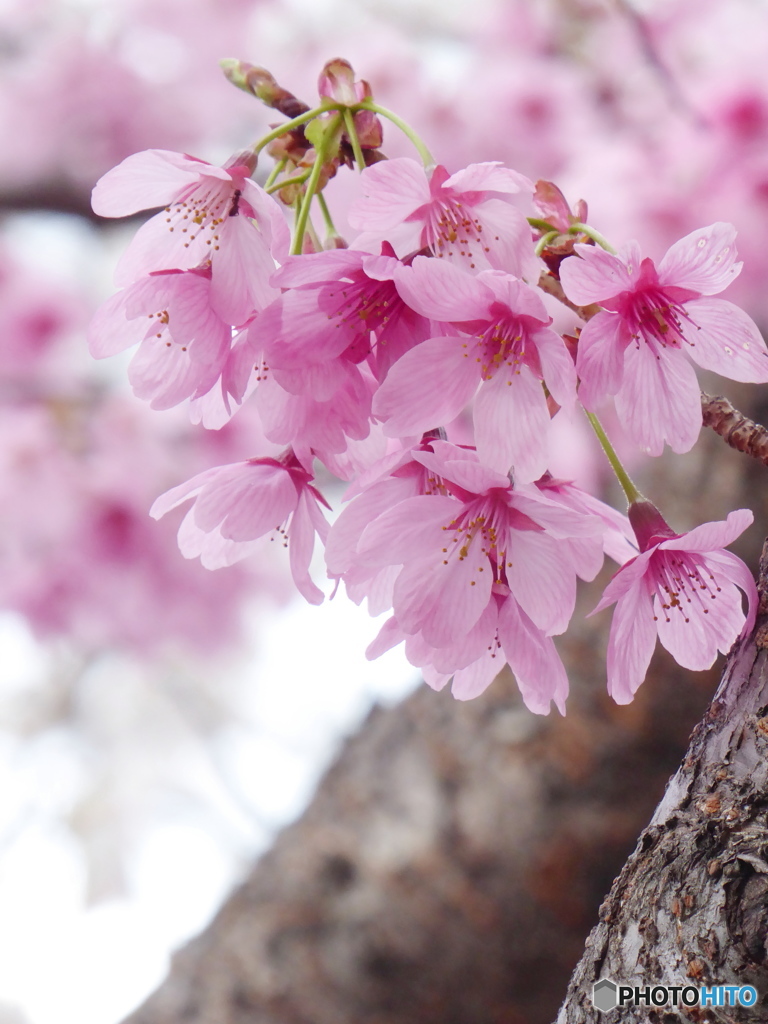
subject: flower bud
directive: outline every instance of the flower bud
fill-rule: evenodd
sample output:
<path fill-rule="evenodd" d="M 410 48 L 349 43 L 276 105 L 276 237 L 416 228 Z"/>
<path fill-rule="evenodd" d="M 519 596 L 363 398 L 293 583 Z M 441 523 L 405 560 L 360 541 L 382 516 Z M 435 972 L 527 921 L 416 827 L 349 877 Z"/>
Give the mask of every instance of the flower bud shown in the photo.
<path fill-rule="evenodd" d="M 326 63 L 318 79 L 318 91 L 320 96 L 332 100 L 334 106 L 347 107 L 354 107 L 367 98 L 371 98 L 372 94 L 369 84 L 362 80 L 355 82 L 354 77 L 354 70 L 349 62 L 341 58 L 336 58 Z"/>
<path fill-rule="evenodd" d="M 677 536 L 671 529 L 664 519 L 656 506 L 646 499 L 631 503 L 627 513 L 641 552 L 645 551 L 659 543 L 663 540 Z"/>

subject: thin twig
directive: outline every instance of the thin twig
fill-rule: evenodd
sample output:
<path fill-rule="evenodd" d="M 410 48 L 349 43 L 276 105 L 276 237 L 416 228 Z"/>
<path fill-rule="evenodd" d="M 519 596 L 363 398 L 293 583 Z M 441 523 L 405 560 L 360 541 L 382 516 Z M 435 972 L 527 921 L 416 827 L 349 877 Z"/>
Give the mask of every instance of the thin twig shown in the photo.
<path fill-rule="evenodd" d="M 564 305 L 575 313 L 580 319 L 587 321 L 600 311 L 600 306 L 593 304 L 586 306 L 579 306 L 573 303 L 566 297 L 562 285 L 559 280 L 550 273 L 542 271 L 538 283 L 539 288 L 555 298 Z"/>
<path fill-rule="evenodd" d="M 768 429 L 745 416 L 731 404 L 729 400 L 723 396 L 710 396 L 702 391 L 701 398 L 704 425 L 714 430 L 731 447 L 768 465 Z"/>

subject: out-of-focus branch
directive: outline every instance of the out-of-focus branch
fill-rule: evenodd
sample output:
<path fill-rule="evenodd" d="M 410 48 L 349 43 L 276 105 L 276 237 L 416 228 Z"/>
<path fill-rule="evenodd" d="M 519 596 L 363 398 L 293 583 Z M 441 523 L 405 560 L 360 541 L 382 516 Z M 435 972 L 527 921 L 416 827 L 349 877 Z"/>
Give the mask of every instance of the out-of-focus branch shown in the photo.
<path fill-rule="evenodd" d="M 96 215 L 91 208 L 90 191 L 87 187 L 66 182 L 48 181 L 37 184 L 32 187 L 26 184 L 18 187 L 8 186 L 0 187 L 0 213 L 44 211 L 79 215 L 97 224 L 103 224 L 104 220 Z"/>
<path fill-rule="evenodd" d="M 701 396 L 704 425 L 710 427 L 731 447 L 756 459 L 764 464 L 768 465 L 768 429 L 745 416 L 723 396 L 710 396 L 703 392 Z"/>

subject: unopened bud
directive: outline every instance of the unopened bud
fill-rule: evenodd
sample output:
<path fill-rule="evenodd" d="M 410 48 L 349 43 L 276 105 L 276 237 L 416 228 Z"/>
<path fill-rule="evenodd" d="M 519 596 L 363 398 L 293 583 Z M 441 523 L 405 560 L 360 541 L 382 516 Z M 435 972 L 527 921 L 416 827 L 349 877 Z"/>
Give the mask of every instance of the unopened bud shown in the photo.
<path fill-rule="evenodd" d="M 233 58 L 225 58 L 219 62 L 227 79 L 237 87 L 256 96 L 267 106 L 278 110 L 287 117 L 291 119 L 309 110 L 308 106 L 299 100 L 290 92 L 282 88 L 267 69 Z"/>
<path fill-rule="evenodd" d="M 333 101 L 333 104 L 342 107 L 356 106 L 363 100 L 372 96 L 372 92 L 368 83 L 362 80 L 356 82 L 354 78 L 354 70 L 349 62 L 341 58 L 335 58 L 326 63 L 318 79 L 318 91 L 321 97 L 325 97 Z"/>
<path fill-rule="evenodd" d="M 582 200 L 577 201 L 573 213 L 560 188 L 553 183 L 545 180 L 538 180 L 536 184 L 533 200 L 536 209 L 540 216 L 556 229 L 564 233 L 568 232 L 572 224 L 585 221 L 587 214 L 586 203 Z"/>

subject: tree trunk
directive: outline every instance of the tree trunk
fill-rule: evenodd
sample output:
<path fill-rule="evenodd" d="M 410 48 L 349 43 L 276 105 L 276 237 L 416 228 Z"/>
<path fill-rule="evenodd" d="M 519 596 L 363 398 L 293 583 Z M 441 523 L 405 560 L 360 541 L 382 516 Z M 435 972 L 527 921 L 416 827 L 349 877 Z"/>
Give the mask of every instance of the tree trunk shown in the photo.
<path fill-rule="evenodd" d="M 423 688 L 397 709 L 375 709 L 359 734 L 348 742 L 301 821 L 287 828 L 204 933 L 176 956 L 169 979 L 130 1020 L 130 1024 L 426 1024 L 543 1024 L 552 1020 L 601 899 L 655 805 L 714 684 L 714 678 L 693 680 L 662 654 L 654 663 L 654 675 L 630 709 L 617 709 L 593 674 L 601 638 L 593 626 L 564 646 L 574 687 L 567 718 L 533 716 L 523 707 L 511 678 L 499 678 L 483 699 L 464 704 Z"/>
<path fill-rule="evenodd" d="M 585 954 L 573 976 L 558 1024 L 603 1020 L 607 1024 L 651 1019 L 648 1006 L 625 1006 L 604 1014 L 593 1008 L 592 985 L 603 977 L 630 986 L 661 985 L 753 985 L 759 996 L 752 1008 L 707 1008 L 704 1020 L 765 1022 L 768 1011 L 768 698 L 768 541 L 760 563 L 761 614 L 753 635 L 735 646 L 728 659 L 719 688 L 693 735 L 685 758 L 637 846 L 600 909 L 600 922 L 590 934 Z"/>

